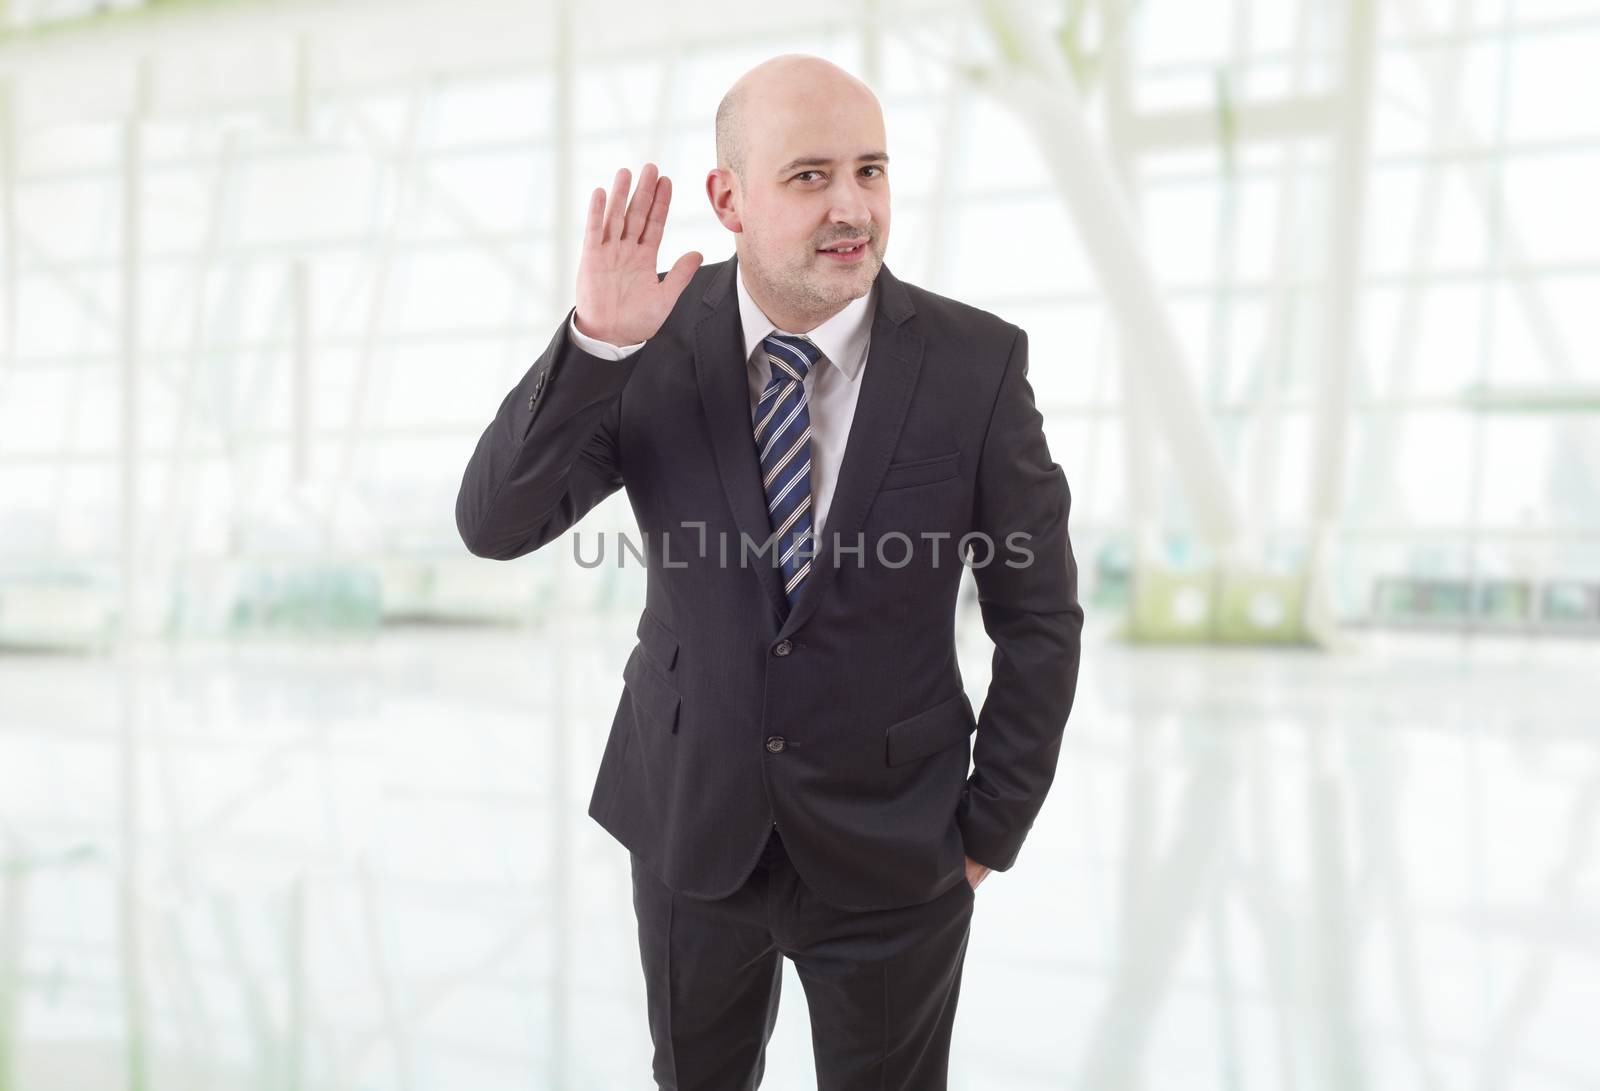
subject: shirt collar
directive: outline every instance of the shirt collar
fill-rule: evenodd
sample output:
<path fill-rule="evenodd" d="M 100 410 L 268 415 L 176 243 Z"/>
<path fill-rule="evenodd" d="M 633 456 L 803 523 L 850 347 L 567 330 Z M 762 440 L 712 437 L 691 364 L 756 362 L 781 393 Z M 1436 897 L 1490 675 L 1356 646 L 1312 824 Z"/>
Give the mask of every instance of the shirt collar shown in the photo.
<path fill-rule="evenodd" d="M 811 340 L 821 351 L 826 359 L 853 381 L 858 374 L 865 357 L 877 287 L 875 283 L 868 293 L 850 302 L 839 312 L 803 335 Z M 756 303 L 746 288 L 742 263 L 737 268 L 736 284 L 746 348 L 746 361 L 752 359 L 759 344 L 777 328 Z"/>

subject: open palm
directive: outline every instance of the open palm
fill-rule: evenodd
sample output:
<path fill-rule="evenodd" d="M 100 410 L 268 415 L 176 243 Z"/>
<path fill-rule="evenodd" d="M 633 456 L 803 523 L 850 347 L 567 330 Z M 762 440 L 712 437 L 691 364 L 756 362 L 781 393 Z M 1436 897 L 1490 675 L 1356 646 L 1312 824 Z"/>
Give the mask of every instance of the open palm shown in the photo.
<path fill-rule="evenodd" d="M 695 250 L 680 256 L 663 279 L 657 276 L 657 257 L 671 198 L 671 179 L 659 175 L 655 164 L 647 162 L 642 168 L 638 186 L 629 202 L 630 171 L 622 167 L 616 174 L 609 201 L 604 190 L 597 187 L 591 195 L 577 279 L 576 325 L 581 333 L 618 346 L 646 341 L 658 331 L 704 258 Z"/>

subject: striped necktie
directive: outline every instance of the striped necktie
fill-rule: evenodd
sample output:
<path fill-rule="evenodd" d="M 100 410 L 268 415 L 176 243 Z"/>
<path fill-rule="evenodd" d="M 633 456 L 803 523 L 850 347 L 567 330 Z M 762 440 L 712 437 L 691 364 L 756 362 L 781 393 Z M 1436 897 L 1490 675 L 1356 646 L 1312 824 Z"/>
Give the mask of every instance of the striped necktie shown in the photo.
<path fill-rule="evenodd" d="M 753 412 L 754 436 L 761 467 L 775 550 L 787 600 L 792 607 L 810 571 L 813 533 L 811 481 L 811 427 L 803 379 L 822 354 L 816 345 L 804 337 L 774 333 L 762 340 L 772 374 Z"/>

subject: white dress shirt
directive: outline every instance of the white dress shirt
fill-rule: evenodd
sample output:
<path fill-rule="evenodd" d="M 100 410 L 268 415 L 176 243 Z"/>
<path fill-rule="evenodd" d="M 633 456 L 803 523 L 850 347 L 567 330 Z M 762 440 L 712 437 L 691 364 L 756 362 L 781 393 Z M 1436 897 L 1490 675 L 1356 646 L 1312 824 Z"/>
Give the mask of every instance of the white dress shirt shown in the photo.
<path fill-rule="evenodd" d="M 813 524 L 819 547 L 855 410 L 868 351 L 877 284 L 871 290 L 810 331 L 792 336 L 806 336 L 821 350 L 822 358 L 803 379 L 811 425 L 811 473 Z M 746 353 L 749 399 L 752 417 L 770 376 L 770 363 L 760 343 L 777 328 L 757 305 L 746 288 L 741 263 L 736 280 Z M 576 329 L 575 320 L 569 320 L 569 335 L 576 346 L 592 355 L 611 360 L 621 360 L 642 347 L 645 342 L 621 347 L 586 336 Z"/>

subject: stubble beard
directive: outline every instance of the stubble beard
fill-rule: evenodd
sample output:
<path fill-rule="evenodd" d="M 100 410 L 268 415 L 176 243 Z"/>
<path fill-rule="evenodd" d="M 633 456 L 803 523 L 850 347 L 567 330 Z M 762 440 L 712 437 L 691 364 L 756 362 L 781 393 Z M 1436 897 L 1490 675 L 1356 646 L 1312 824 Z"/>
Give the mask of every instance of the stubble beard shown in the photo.
<path fill-rule="evenodd" d="M 758 247 L 751 247 L 751 260 L 746 260 L 746 272 L 769 297 L 779 300 L 792 313 L 815 317 L 819 322 L 870 290 L 883 263 L 879 242 L 870 233 L 861 265 L 850 269 L 848 278 L 818 267 L 824 259 L 813 250 L 809 252 L 809 260 L 802 258 L 774 266 L 766 262 Z"/>

